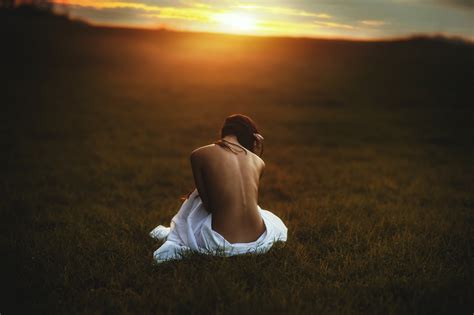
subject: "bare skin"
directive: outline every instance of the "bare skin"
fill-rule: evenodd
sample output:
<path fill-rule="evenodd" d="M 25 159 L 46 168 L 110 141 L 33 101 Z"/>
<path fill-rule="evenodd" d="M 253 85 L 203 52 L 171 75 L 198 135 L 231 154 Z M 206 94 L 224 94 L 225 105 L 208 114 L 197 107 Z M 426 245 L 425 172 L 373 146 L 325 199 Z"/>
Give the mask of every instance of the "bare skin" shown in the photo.
<path fill-rule="evenodd" d="M 196 186 L 204 206 L 212 215 L 212 229 L 220 234 L 231 243 L 248 243 L 256 240 L 265 232 L 265 225 L 258 210 L 258 193 L 259 181 L 265 165 L 264 161 L 251 151 L 247 150 L 247 154 L 238 146 L 230 145 L 238 154 L 232 152 L 218 145 L 212 144 L 195 149 L 191 154 L 191 163 Z M 231 135 L 222 138 L 228 141 L 240 145 L 236 137 Z"/>

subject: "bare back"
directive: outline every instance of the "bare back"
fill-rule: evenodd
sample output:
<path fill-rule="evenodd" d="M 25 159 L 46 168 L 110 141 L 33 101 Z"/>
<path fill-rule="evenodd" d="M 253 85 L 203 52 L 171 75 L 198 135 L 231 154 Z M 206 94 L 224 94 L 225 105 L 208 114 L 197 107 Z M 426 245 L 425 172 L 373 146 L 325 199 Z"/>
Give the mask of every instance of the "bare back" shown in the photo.
<path fill-rule="evenodd" d="M 192 153 L 191 162 L 197 188 L 206 209 L 212 213 L 212 228 L 231 243 L 245 243 L 255 241 L 265 230 L 265 225 L 258 210 L 258 194 L 259 180 L 264 167 L 264 161 L 251 151 L 234 153 L 218 145 L 213 144 L 199 148 Z"/>

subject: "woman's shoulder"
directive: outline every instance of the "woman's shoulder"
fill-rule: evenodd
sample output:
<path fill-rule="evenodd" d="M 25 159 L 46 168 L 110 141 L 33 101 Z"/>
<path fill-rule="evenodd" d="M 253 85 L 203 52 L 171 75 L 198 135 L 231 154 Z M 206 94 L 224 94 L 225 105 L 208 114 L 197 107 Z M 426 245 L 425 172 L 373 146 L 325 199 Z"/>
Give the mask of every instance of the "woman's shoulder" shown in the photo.
<path fill-rule="evenodd" d="M 262 169 L 265 168 L 265 163 L 263 159 L 259 156 L 255 154 L 255 158 L 257 162 Z"/>
<path fill-rule="evenodd" d="M 202 146 L 195 149 L 190 153 L 191 158 L 196 158 L 203 157 L 209 154 L 215 148 L 215 144 L 211 144 L 203 146 Z"/>
<path fill-rule="evenodd" d="M 251 155 L 256 163 L 260 166 L 263 167 L 265 167 L 265 163 L 264 161 L 260 156 L 249 150 L 248 151 Z"/>
<path fill-rule="evenodd" d="M 218 145 L 214 144 L 210 144 L 208 145 L 202 146 L 195 149 L 190 153 L 191 160 L 202 160 L 209 159 L 218 158 L 215 153 L 220 152 L 222 152 L 218 149 Z M 247 153 L 251 156 L 253 160 L 259 167 L 263 168 L 265 167 L 265 163 L 263 159 L 261 157 L 249 150 L 247 150 Z"/>

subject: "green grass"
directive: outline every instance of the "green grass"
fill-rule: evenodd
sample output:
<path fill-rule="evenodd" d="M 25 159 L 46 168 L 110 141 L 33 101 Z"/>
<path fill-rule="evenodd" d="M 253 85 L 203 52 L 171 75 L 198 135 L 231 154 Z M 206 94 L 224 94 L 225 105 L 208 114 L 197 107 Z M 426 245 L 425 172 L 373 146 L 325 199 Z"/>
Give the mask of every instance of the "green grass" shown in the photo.
<path fill-rule="evenodd" d="M 1 140 L 2 154 L 0 243 L 2 251 L 0 313 L 5 314 L 24 313 L 262 313 L 422 313 L 471 314 L 473 308 L 473 245 L 474 171 L 472 87 L 474 59 L 473 46 L 430 40 L 419 40 L 377 43 L 254 38 L 216 35 L 101 29 L 70 25 L 35 25 L 31 27 L 11 24 L 1 30 L 3 41 L 9 49 L 2 52 Z M 191 255 L 182 261 L 153 265 L 152 254 L 161 244 L 148 237 L 148 232 L 158 224 L 167 224 L 181 204 L 180 197 L 194 188 L 188 155 L 194 148 L 215 141 L 222 122 L 228 113 L 246 113 L 257 121 L 265 138 L 266 171 L 261 186 L 260 206 L 279 215 L 289 228 L 287 243 L 265 254 L 226 258 Z"/>

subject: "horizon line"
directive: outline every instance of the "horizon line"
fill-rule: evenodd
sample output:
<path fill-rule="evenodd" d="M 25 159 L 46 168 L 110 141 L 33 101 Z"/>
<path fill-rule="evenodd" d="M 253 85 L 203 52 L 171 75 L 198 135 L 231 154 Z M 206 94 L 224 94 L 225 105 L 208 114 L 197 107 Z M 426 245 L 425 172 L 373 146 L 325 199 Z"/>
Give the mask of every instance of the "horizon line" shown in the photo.
<path fill-rule="evenodd" d="M 414 32 L 401 35 L 374 37 L 354 36 L 326 35 L 320 34 L 316 35 L 304 34 L 299 35 L 285 34 L 265 34 L 249 33 L 203 30 L 196 30 L 189 28 L 173 28 L 166 24 L 154 25 L 143 25 L 119 23 L 95 22 L 84 17 L 76 16 L 72 16 L 67 12 L 52 9 L 54 10 L 48 12 L 53 16 L 65 18 L 71 22 L 82 23 L 92 27 L 134 30 L 157 31 L 165 31 L 183 33 L 222 35 L 240 37 L 262 38 L 285 39 L 296 39 L 338 41 L 365 42 L 392 42 L 424 38 L 431 39 L 441 39 L 453 42 L 460 42 L 474 46 L 474 36 L 468 36 L 443 32 Z M 0 11 L 15 11 L 23 7 L 32 7 L 25 5 L 11 8 L 0 7 Z"/>
<path fill-rule="evenodd" d="M 141 26 L 132 24 L 118 23 L 108 23 L 94 22 L 81 17 L 72 17 L 68 16 L 69 20 L 84 23 L 92 27 L 101 28 L 123 29 L 132 30 L 159 31 L 165 31 L 181 33 L 221 35 L 240 37 L 267 38 L 282 39 L 296 39 L 319 40 L 349 41 L 356 42 L 391 42 L 409 40 L 422 38 L 435 39 L 442 39 L 454 42 L 463 42 L 467 44 L 474 45 L 474 36 L 468 37 L 461 35 L 439 32 L 428 33 L 418 32 L 397 36 L 375 37 L 358 37 L 354 36 L 350 37 L 325 35 L 315 35 L 317 36 L 305 35 L 275 34 L 276 35 L 266 34 L 234 33 L 233 32 L 196 30 L 183 28 L 182 29 L 174 28 L 165 25 L 149 26 L 145 25 Z"/>

